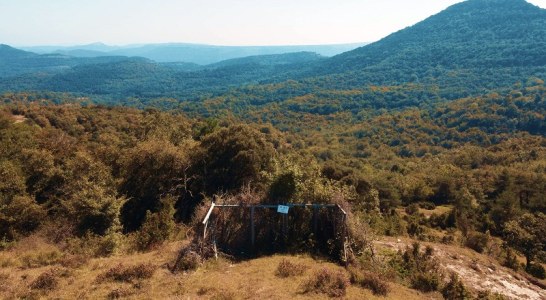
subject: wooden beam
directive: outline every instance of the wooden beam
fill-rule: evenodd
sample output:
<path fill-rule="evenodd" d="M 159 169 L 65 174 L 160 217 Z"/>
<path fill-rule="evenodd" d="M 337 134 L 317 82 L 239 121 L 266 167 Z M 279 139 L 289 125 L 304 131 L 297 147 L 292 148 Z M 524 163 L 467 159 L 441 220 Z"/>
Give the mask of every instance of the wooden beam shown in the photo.
<path fill-rule="evenodd" d="M 202 224 L 206 225 L 215 206 L 215 205 L 214 201 L 211 205 L 211 206 L 208 211 L 202 223 Z"/>
<path fill-rule="evenodd" d="M 340 209 L 340 210 L 343 214 L 344 215 L 346 216 L 347 214 L 345 210 L 338 204 L 335 205 Z"/>
<path fill-rule="evenodd" d="M 254 251 L 255 245 L 255 223 L 254 218 L 255 206 L 250 206 L 250 212 L 251 230 L 251 241 L 252 251 Z"/>
<path fill-rule="evenodd" d="M 219 205 L 215 205 L 215 207 L 223 208 L 238 207 L 250 207 L 252 206 L 258 208 L 276 208 L 279 206 L 276 204 L 260 204 L 256 205 L 238 204 L 217 204 Z M 324 207 L 329 208 L 339 207 L 338 205 L 334 204 L 282 204 L 282 205 L 290 207 L 315 207 L 315 206 L 320 208 Z M 344 213 L 346 212 L 340 208 Z"/>
<path fill-rule="evenodd" d="M 317 235 L 318 221 L 318 206 L 314 205 L 313 208 L 313 231 L 315 238 L 316 239 L 317 239 Z"/>

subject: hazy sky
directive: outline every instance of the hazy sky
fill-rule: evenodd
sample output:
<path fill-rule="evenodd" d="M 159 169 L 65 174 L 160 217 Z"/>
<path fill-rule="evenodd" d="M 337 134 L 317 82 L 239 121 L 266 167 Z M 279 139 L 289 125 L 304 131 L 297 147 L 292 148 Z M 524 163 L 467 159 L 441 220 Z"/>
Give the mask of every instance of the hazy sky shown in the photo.
<path fill-rule="evenodd" d="M 115 45 L 138 43 L 185 42 L 224 45 L 270 45 L 346 43 L 375 41 L 395 31 L 411 25 L 462 0 L 233 0 L 0 0 L 0 42 L 16 46 L 85 44 L 95 42 L 102 42 Z M 546 0 L 531 0 L 533 4 L 546 8 Z"/>

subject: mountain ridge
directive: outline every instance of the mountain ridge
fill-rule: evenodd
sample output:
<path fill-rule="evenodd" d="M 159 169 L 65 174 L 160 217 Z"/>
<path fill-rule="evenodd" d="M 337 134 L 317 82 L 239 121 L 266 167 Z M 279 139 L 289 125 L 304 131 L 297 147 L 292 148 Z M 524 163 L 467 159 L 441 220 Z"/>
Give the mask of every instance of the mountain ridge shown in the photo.
<path fill-rule="evenodd" d="M 252 63 L 253 57 L 224 62 L 225 66 L 204 68 L 189 64 L 161 64 L 170 67 L 164 68 L 153 77 L 146 73 L 140 73 L 135 64 L 135 76 L 143 76 L 138 81 L 146 83 L 129 88 L 139 92 L 125 95 L 113 91 L 125 91 L 124 75 L 120 75 L 118 81 L 100 89 L 107 94 L 110 86 L 116 98 L 124 98 L 142 95 L 153 95 L 159 97 L 174 97 L 184 99 L 201 99 L 233 89 L 240 89 L 236 94 L 247 93 L 246 86 L 274 83 L 289 85 L 295 80 L 300 83 L 289 92 L 258 96 L 277 101 L 284 101 L 295 95 L 315 94 L 329 90 L 366 90 L 370 86 L 404 86 L 408 84 L 417 84 L 440 92 L 425 91 L 422 102 L 454 99 L 484 93 L 501 88 L 508 88 L 518 82 L 524 82 L 532 77 L 546 78 L 546 11 L 522 0 L 469 0 L 452 6 L 414 25 L 398 31 L 379 41 L 327 59 L 301 61 L 294 65 L 263 65 L 267 57 L 261 57 L 262 62 Z M 44 89 L 52 86 L 59 87 L 59 91 L 82 92 L 54 81 L 63 78 L 63 83 L 70 82 L 66 76 L 83 77 L 92 85 L 92 77 L 72 71 L 50 78 L 51 82 L 45 85 L 41 76 L 34 86 L 32 76 L 26 76 L 24 88 Z M 17 79 L 0 80 L 0 90 L 10 90 L 19 88 Z M 116 68 L 96 65 L 91 73 L 103 74 L 97 68 L 104 67 L 116 73 Z M 212 93 L 205 91 L 210 86 L 215 86 Z M 249 90 L 256 92 L 264 89 L 258 88 Z M 164 87 L 159 82 L 169 82 Z M 115 80 L 117 76 L 106 76 Z M 102 81 L 97 77 L 97 85 Z M 413 106 L 416 101 L 409 101 Z"/>
<path fill-rule="evenodd" d="M 412 50 L 417 51 L 423 59 L 432 58 L 434 63 L 441 59 L 443 55 L 448 55 L 456 51 L 469 50 L 464 43 L 469 41 L 480 42 L 476 33 L 481 33 L 480 39 L 494 33 L 494 40 L 518 41 L 518 39 L 514 36 L 516 32 L 534 32 L 533 38 L 539 39 L 536 51 L 530 54 L 536 55 L 545 53 L 539 46 L 546 46 L 546 9 L 542 9 L 523 0 L 470 0 L 453 5 L 442 11 L 414 25 L 398 31 L 377 42 L 338 55 L 330 59 L 332 68 L 337 71 L 355 70 L 371 66 L 392 58 L 401 52 L 410 52 L 409 47 L 414 46 L 421 48 Z M 432 42 L 442 41 L 454 41 L 460 44 L 450 45 L 440 49 Z M 543 59 L 539 62 L 546 65 L 546 55 L 542 55 L 536 59 Z M 479 58 L 484 56 L 484 52 L 472 51 Z M 449 61 L 445 57 L 441 63 L 449 65 Z M 471 30 L 479 27 L 479 31 Z M 517 23 L 525 24 L 519 27 Z M 483 65 L 483 60 L 477 62 Z M 514 26 L 502 26 L 508 24 Z M 528 31 L 521 30 L 522 27 Z M 426 53 L 430 53 L 427 58 Z"/>
<path fill-rule="evenodd" d="M 229 46 L 183 43 L 140 44 L 121 46 L 111 46 L 100 43 L 93 43 L 93 44 L 77 46 L 46 46 L 24 47 L 21 49 L 43 54 L 50 53 L 59 53 L 68 55 L 86 57 L 119 55 L 124 56 L 141 56 L 161 63 L 166 62 L 183 62 L 196 63 L 202 65 L 206 65 L 216 63 L 225 60 L 251 56 L 266 55 L 273 55 L 298 52 L 315 52 L 323 56 L 332 56 L 358 47 L 368 43 L 331 44 L 319 45 L 289 45 L 267 46 Z"/>

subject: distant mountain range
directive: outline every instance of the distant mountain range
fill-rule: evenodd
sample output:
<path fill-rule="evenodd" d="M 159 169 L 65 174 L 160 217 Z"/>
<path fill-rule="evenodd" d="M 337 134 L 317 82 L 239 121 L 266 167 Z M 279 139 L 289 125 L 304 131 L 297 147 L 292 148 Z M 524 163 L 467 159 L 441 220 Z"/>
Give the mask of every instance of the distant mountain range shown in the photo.
<path fill-rule="evenodd" d="M 180 99 L 201 99 L 234 90 L 239 99 L 244 94 L 261 92 L 260 103 L 271 101 L 281 102 L 293 97 L 312 93 L 321 94 L 322 101 L 339 101 L 339 96 L 324 96 L 332 91 L 363 89 L 373 86 L 400 86 L 410 84 L 423 86 L 421 92 L 409 91 L 395 95 L 411 101 L 386 103 L 390 108 L 396 103 L 415 106 L 424 101 L 450 100 L 524 83 L 533 78 L 546 78 L 546 11 L 523 0 L 469 0 L 453 6 L 415 25 L 396 32 L 377 42 L 327 58 L 324 51 L 329 47 L 332 54 L 343 46 L 311 46 L 316 51 L 295 51 L 303 48 L 291 47 L 232 47 L 179 44 L 147 45 L 124 48 L 95 44 L 80 47 L 60 49 L 66 54 L 37 54 L 15 49 L 8 46 L 0 46 L 0 78 L 0 91 L 45 90 L 107 96 L 113 99 L 172 97 Z M 260 85 L 270 83 L 290 86 L 290 90 L 261 88 Z M 352 96 L 351 101 L 374 101 L 372 96 Z M 77 57 L 78 52 L 82 56 L 100 53 L 111 56 Z M 35 51 L 60 50 L 51 48 L 34 48 Z M 257 87 L 250 91 L 246 88 L 250 85 Z M 266 54 L 277 51 L 283 54 Z"/>
<path fill-rule="evenodd" d="M 143 97 L 148 99 L 156 97 L 173 97 L 194 98 L 204 95 L 209 95 L 245 84 L 258 84 L 266 80 L 283 79 L 294 76 L 311 65 L 327 58 L 311 52 L 301 52 L 270 55 L 253 56 L 228 60 L 205 66 L 189 63 L 178 62 L 172 63 L 159 63 L 143 57 L 110 56 L 98 57 L 75 57 L 58 54 L 37 54 L 13 48 L 6 45 L 0 45 L 0 91 L 47 91 L 80 93 L 105 96 L 112 98 Z"/>
<path fill-rule="evenodd" d="M 197 44 L 177 43 L 156 44 L 117 46 L 110 46 L 100 43 L 86 45 L 65 47 L 59 46 L 49 46 L 23 47 L 20 49 L 41 54 L 59 54 L 76 57 L 122 56 L 126 56 L 131 57 L 135 56 L 147 58 L 159 62 L 184 62 L 205 65 L 216 63 L 225 60 L 250 56 L 283 54 L 297 52 L 314 52 L 323 56 L 333 56 L 356 48 L 365 45 L 365 43 L 322 45 L 284 46 L 221 46 Z"/>

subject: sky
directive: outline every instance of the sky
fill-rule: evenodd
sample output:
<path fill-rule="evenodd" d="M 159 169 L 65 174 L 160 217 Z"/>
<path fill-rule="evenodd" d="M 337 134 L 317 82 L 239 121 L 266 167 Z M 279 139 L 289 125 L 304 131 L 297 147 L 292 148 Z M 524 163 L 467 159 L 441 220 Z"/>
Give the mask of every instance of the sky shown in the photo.
<path fill-rule="evenodd" d="M 278 0 L 0 0 L 0 43 L 16 46 L 53 45 L 77 45 L 100 42 L 112 45 L 177 42 L 223 45 L 306 45 L 373 42 L 391 33 L 412 25 L 462 0 Z M 546 9 L 546 0 L 530 0 L 534 4 Z"/>

